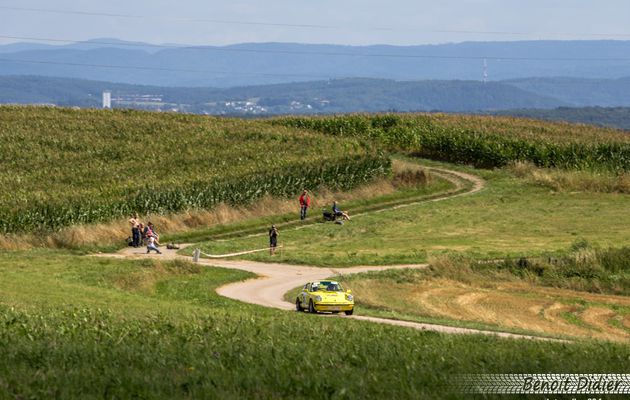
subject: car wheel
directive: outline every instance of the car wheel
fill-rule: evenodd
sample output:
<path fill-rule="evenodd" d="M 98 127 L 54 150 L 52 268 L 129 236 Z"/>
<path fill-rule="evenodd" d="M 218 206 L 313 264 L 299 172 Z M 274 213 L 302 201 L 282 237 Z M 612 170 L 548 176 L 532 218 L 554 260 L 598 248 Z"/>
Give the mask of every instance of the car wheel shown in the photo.
<path fill-rule="evenodd" d="M 296 300 L 296 311 L 300 312 L 304 310 L 303 309 L 301 305 L 300 299 L 298 297 Z"/>
<path fill-rule="evenodd" d="M 348 315 L 352 315 L 353 313 L 353 309 L 345 311 L 345 314 Z"/>
<path fill-rule="evenodd" d="M 309 313 L 315 313 L 317 312 L 315 308 L 314 307 L 312 299 L 311 301 L 310 299 L 308 309 Z"/>

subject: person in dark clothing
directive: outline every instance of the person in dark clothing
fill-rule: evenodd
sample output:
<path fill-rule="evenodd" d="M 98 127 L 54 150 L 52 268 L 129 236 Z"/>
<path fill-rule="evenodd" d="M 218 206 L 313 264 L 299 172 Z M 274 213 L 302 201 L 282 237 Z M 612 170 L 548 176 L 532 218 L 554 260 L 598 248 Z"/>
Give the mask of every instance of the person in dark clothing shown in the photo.
<path fill-rule="evenodd" d="M 310 206 L 310 197 L 307 190 L 305 189 L 304 189 L 301 196 L 300 195 L 299 201 L 301 209 L 300 215 L 300 219 L 303 220 L 305 219 L 307 214 L 307 210 Z"/>
<path fill-rule="evenodd" d="M 277 246 L 278 231 L 275 225 L 273 223 L 269 232 L 270 253 L 270 255 L 274 255 L 275 254 L 275 250 Z"/>
<path fill-rule="evenodd" d="M 132 240 L 132 246 L 136 248 L 140 246 L 140 231 L 139 227 L 140 223 L 137 214 L 133 214 L 129 220 L 130 226 L 131 224 Z"/>
<path fill-rule="evenodd" d="M 146 245 L 147 241 L 147 238 L 144 225 L 143 223 L 139 223 L 138 227 L 140 239 L 139 241 L 141 245 Z"/>
<path fill-rule="evenodd" d="M 345 220 L 350 220 L 350 218 L 347 212 L 343 211 L 338 208 L 337 203 L 336 201 L 333 201 L 332 210 L 335 216 L 341 217 Z"/>

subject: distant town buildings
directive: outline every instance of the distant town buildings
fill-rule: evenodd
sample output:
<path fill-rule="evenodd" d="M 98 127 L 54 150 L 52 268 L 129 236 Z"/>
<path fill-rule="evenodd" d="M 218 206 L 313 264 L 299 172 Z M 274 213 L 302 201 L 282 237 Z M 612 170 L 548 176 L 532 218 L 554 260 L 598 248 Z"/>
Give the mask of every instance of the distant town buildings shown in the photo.
<path fill-rule="evenodd" d="M 172 112 L 195 113 L 211 115 L 251 115 L 282 114 L 296 112 L 314 113 L 321 112 L 329 108 L 331 100 L 314 97 L 308 100 L 282 99 L 268 99 L 255 97 L 251 98 L 236 98 L 210 102 L 188 103 L 172 102 L 168 97 L 161 94 L 146 94 L 130 92 L 119 92 L 103 91 L 102 96 L 102 108 L 107 109 L 115 108 L 128 109 L 136 109 L 163 112 Z"/>

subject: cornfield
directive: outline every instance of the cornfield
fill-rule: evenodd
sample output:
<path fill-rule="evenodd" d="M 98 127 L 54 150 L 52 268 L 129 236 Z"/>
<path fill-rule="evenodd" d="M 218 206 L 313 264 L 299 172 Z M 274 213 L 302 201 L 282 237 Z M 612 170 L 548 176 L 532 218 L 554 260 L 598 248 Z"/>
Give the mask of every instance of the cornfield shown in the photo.
<path fill-rule="evenodd" d="M 630 136 L 619 131 L 582 125 L 563 124 L 511 118 L 435 115 L 355 115 L 315 118 L 288 117 L 272 120 L 272 124 L 312 130 L 336 136 L 362 138 L 379 141 L 390 149 L 408 151 L 427 158 L 470 164 L 481 167 L 500 167 L 514 161 L 529 161 L 538 166 L 583 170 L 602 170 L 618 172 L 630 172 Z"/>
<path fill-rule="evenodd" d="M 350 138 L 339 140 L 322 134 L 308 134 L 259 122 L 173 114 L 160 114 L 129 111 L 72 110 L 49 108 L 15 107 L 0 107 L 0 166 L 0 183 L 3 188 L 0 198 L 0 232 L 7 233 L 52 230 L 74 224 L 106 221 L 136 212 L 144 214 L 173 212 L 197 208 L 211 208 L 221 202 L 237 205 L 251 202 L 264 195 L 286 196 L 296 194 L 304 188 L 315 188 L 322 185 L 338 189 L 346 189 L 390 173 L 390 160 L 381 151 L 360 139 Z"/>

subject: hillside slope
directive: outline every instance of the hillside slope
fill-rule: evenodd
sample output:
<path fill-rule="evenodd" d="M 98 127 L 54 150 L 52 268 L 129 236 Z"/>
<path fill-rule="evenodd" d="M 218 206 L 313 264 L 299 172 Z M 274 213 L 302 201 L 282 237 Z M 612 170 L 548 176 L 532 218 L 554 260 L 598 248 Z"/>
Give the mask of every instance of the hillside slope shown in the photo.
<path fill-rule="evenodd" d="M 630 106 L 630 78 L 626 77 L 615 79 L 592 79 L 570 78 L 533 78 L 503 81 L 503 82 L 531 93 L 552 97 L 561 101 L 569 103 L 577 107 L 596 106 L 606 107 L 623 106 Z"/>
<path fill-rule="evenodd" d="M 514 108 L 553 108 L 568 104 L 551 97 L 532 93 L 510 85 L 497 82 L 482 83 L 477 81 L 425 81 L 403 82 L 380 79 L 345 79 L 231 88 L 227 89 L 204 88 L 165 87 L 118 84 L 109 82 L 30 76 L 0 76 L 0 103 L 46 103 L 66 106 L 101 107 L 101 92 L 110 90 L 114 99 L 113 106 L 117 108 L 147 108 L 165 110 L 175 109 L 187 112 L 242 115 L 253 114 L 278 114 L 295 113 L 302 114 L 325 113 L 402 111 L 426 111 L 437 110 L 455 112 L 498 110 Z M 160 103 L 144 103 L 137 97 L 141 95 L 150 95 L 161 99 Z M 132 100 L 119 102 L 119 98 Z"/>
<path fill-rule="evenodd" d="M 487 60 L 490 80 L 523 78 L 533 76 L 550 77 L 560 76 L 579 77 L 614 78 L 628 76 L 630 41 L 548 41 L 468 42 L 453 44 L 410 46 L 350 46 L 286 43 L 248 43 L 219 47 L 207 46 L 174 48 L 166 47 L 148 51 L 147 47 L 137 43 L 131 46 L 109 39 L 99 46 L 95 41 L 89 46 L 73 45 L 42 49 L 31 47 L 23 51 L 5 52 L 0 59 L 0 75 L 22 74 L 54 76 L 164 86 L 203 86 L 226 87 L 357 77 L 403 80 L 449 79 L 480 80 L 483 73 L 483 59 Z"/>
<path fill-rule="evenodd" d="M 266 195 L 286 196 L 296 194 L 305 187 L 314 188 L 324 185 L 330 188 L 346 189 L 381 176 L 389 171 L 390 161 L 371 146 L 360 140 L 335 138 L 266 126 L 260 122 L 213 118 L 191 115 L 150 113 L 133 111 L 83 110 L 24 107 L 0 107 L 0 180 L 3 190 L 0 194 L 0 233 L 44 231 L 74 224 L 100 222 L 126 216 L 133 212 L 144 214 L 163 214 L 172 212 L 212 208 L 221 203 L 236 205 L 246 204 Z M 335 147 L 339 152 L 321 151 Z"/>

